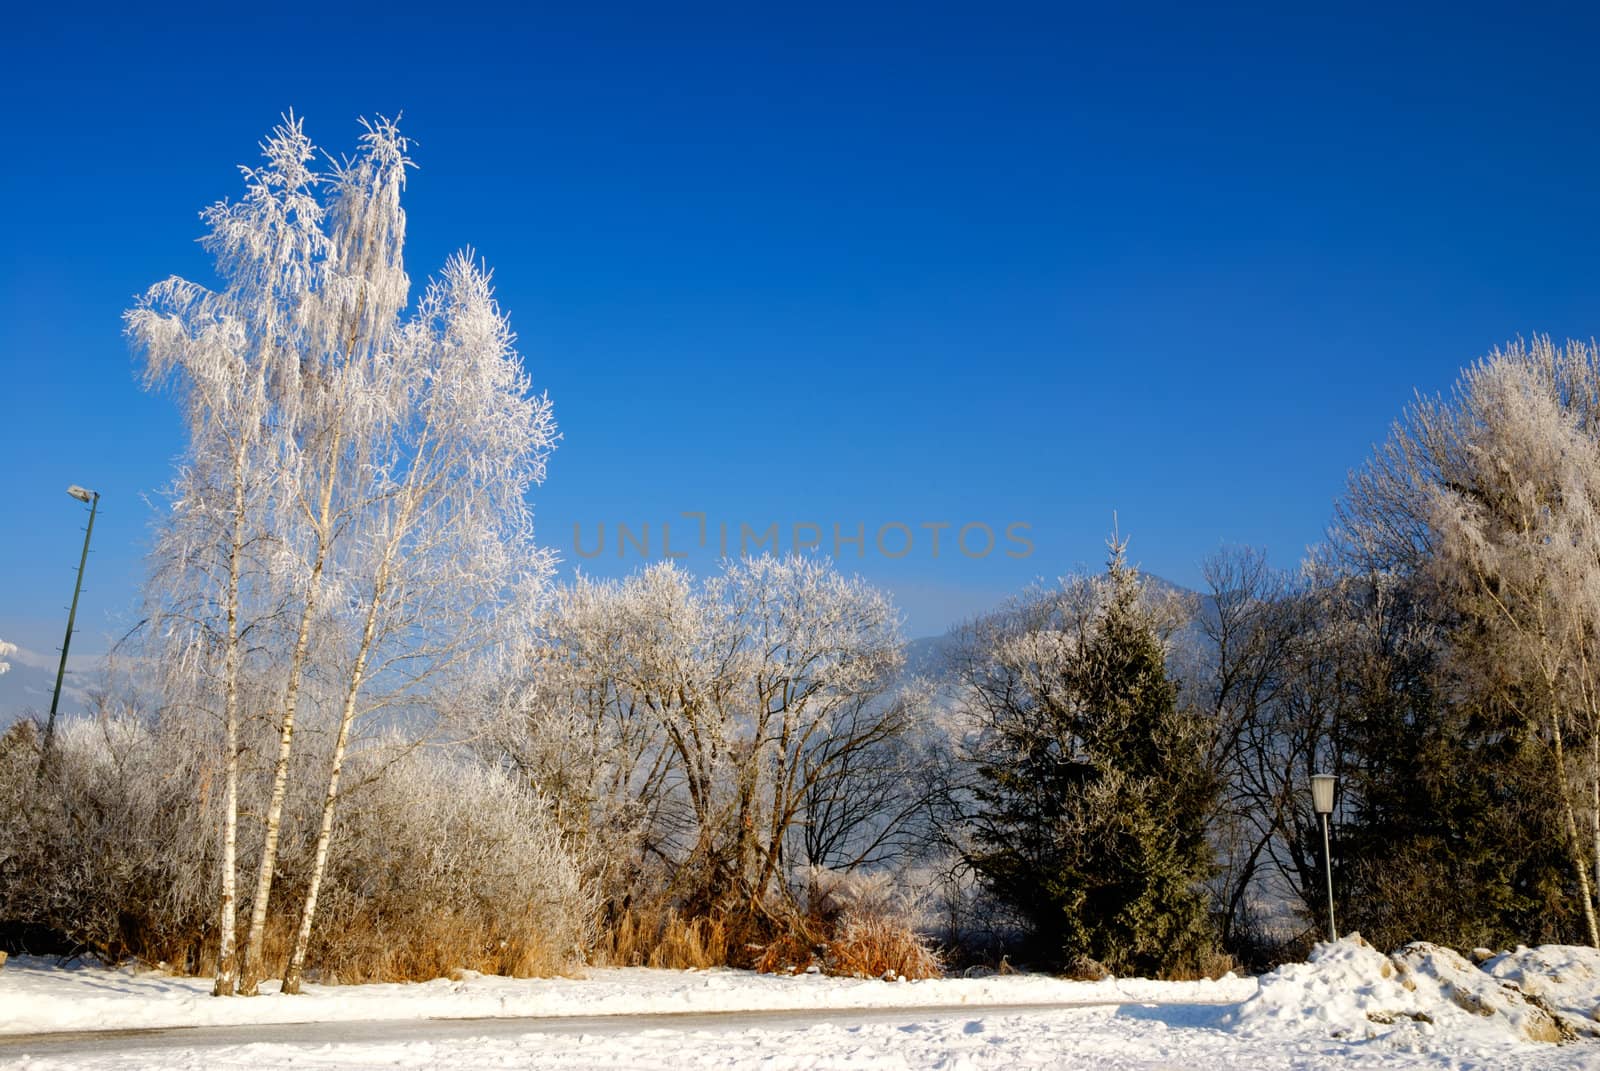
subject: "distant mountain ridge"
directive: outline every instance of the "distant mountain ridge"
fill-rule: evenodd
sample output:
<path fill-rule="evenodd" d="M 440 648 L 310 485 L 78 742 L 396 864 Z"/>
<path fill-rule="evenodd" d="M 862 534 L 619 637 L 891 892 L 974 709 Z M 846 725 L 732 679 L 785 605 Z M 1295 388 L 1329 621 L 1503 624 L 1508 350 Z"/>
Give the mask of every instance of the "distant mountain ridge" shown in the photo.
<path fill-rule="evenodd" d="M 5 658 L 11 668 L 0 675 L 0 729 L 32 714 L 42 718 L 48 712 L 55 684 L 57 652 L 44 655 L 23 648 Z M 86 667 L 91 669 L 97 660 L 85 660 L 73 655 L 63 687 L 61 706 L 64 713 L 82 712 L 86 696 L 81 686 L 74 681 L 75 676 L 81 676 Z"/>
<path fill-rule="evenodd" d="M 923 636 L 907 640 L 904 647 L 905 662 L 900 677 L 907 681 L 920 677 L 936 681 L 944 680 L 950 673 L 950 660 L 957 647 L 956 631 L 962 626 L 958 623 L 942 634 Z M 1205 645 L 1204 635 L 1200 628 L 1200 620 L 1210 608 L 1212 598 L 1152 573 L 1141 573 L 1142 580 L 1157 594 L 1173 594 L 1197 600 L 1199 612 L 1174 638 L 1174 645 L 1182 656 L 1190 656 Z M 991 613 L 1002 608 L 1002 603 L 985 612 Z"/>

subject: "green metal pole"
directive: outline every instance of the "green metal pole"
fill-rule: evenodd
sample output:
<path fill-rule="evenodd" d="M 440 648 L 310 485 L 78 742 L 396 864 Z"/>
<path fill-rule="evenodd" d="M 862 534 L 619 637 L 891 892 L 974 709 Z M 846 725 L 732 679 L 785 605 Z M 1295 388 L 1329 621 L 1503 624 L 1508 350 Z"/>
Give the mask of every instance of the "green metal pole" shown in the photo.
<path fill-rule="evenodd" d="M 85 535 L 65 636 L 61 650 L 61 655 L 41 753 L 41 769 L 44 760 L 51 752 L 60 697 L 71 639 L 74 631 L 76 612 L 100 493 L 92 492 L 91 511 Z"/>

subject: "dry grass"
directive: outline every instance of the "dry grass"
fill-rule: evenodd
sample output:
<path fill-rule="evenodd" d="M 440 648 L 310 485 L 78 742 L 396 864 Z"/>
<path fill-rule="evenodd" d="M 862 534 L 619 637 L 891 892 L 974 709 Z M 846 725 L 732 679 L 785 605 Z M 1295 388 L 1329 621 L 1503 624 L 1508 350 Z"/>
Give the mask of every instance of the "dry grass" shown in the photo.
<path fill-rule="evenodd" d="M 402 920 L 358 919 L 350 929 L 335 933 L 328 929 L 310 959 L 318 965 L 318 978 L 324 982 L 351 983 L 382 981 L 417 981 L 449 976 L 464 971 L 511 977 L 546 977 L 566 972 L 571 964 L 563 949 L 553 949 L 543 935 L 530 926 L 450 911 L 414 916 Z"/>
<path fill-rule="evenodd" d="M 827 945 L 814 943 L 808 934 L 792 929 L 771 939 L 762 947 L 761 952 L 754 965 L 759 973 L 802 973 L 814 966 L 821 970 L 827 970 Z"/>
<path fill-rule="evenodd" d="M 536 924 L 537 916 L 530 912 L 519 918 L 502 913 L 454 911 L 410 912 L 398 917 L 371 910 L 357 910 L 315 927 L 308 957 L 308 979 L 325 984 L 426 981 L 467 971 L 511 977 L 547 977 L 567 973 L 573 965 L 568 950 L 554 947 Z M 140 927 L 129 931 L 109 959 L 131 958 L 193 976 L 214 976 L 217 964 L 216 935 L 192 930 L 177 932 Z M 288 960 L 297 919 L 289 912 L 270 914 L 263 941 L 264 977 L 281 977 Z M 298 898 L 286 893 L 286 903 Z"/>
<path fill-rule="evenodd" d="M 943 975 L 938 958 L 907 920 L 888 913 L 850 912 L 815 913 L 740 925 L 722 915 L 687 919 L 671 908 L 654 911 L 628 910 L 602 933 L 590 960 L 598 965 L 686 969 L 702 969 L 719 966 L 752 967 L 761 973 L 801 973 L 813 968 L 829 974 L 857 977 L 883 977 L 888 973 L 909 978 L 929 978 Z"/>
<path fill-rule="evenodd" d="M 1070 980 L 1096 982 L 1112 977 L 1112 972 L 1101 962 L 1087 955 L 1079 954 L 1068 959 L 1062 968 L 1061 974 Z"/>
<path fill-rule="evenodd" d="M 642 913 L 635 910 L 626 911 L 602 936 L 591 957 L 597 965 L 618 966 L 644 966 L 661 969 L 703 969 L 730 964 L 730 943 L 728 926 L 721 917 L 704 917 L 686 920 L 673 909 L 662 912 Z"/>
<path fill-rule="evenodd" d="M 814 867 L 806 876 L 808 915 L 796 929 L 811 938 L 809 942 L 818 952 L 822 971 L 841 976 L 927 978 L 942 977 L 942 964 L 917 926 L 923 916 L 917 898 L 908 896 L 889 873 L 841 873 Z"/>
<path fill-rule="evenodd" d="M 1161 977 L 1166 980 L 1177 981 L 1196 981 L 1204 979 L 1214 980 L 1238 969 L 1238 965 L 1233 956 L 1219 951 L 1209 950 L 1201 953 L 1195 961 L 1175 966 L 1163 972 Z"/>
<path fill-rule="evenodd" d="M 828 975 L 869 978 L 900 977 L 911 979 L 938 978 L 944 974 L 938 957 L 922 935 L 904 920 L 890 916 L 844 914 L 829 918 L 816 915 L 791 921 L 790 928 L 767 941 L 753 966 L 761 973 L 802 973 L 814 968 Z"/>
<path fill-rule="evenodd" d="M 824 968 L 830 974 L 866 977 L 884 977 L 890 975 L 912 979 L 937 978 L 943 973 L 937 956 L 921 935 L 903 921 L 883 916 L 858 917 L 846 914 L 827 947 Z"/>

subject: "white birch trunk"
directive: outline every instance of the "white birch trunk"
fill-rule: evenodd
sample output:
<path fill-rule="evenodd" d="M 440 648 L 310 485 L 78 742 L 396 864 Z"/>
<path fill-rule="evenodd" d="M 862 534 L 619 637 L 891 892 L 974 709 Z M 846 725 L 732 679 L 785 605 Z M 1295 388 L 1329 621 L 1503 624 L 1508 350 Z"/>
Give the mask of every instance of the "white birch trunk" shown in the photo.
<path fill-rule="evenodd" d="M 282 993 L 292 995 L 299 994 L 320 889 L 325 871 L 338 799 L 342 768 L 379 612 L 383 601 L 389 567 L 394 551 L 392 545 L 381 566 L 372 602 L 368 608 L 361 641 L 352 670 L 341 714 L 340 723 L 330 766 L 329 780 L 324 799 L 311 876 L 296 933 L 294 945 L 283 979 Z"/>
<path fill-rule="evenodd" d="M 318 547 L 306 592 L 290 669 L 272 791 L 267 812 L 263 849 L 258 871 L 249 932 L 241 975 L 240 992 L 248 996 L 257 995 L 264 968 L 262 961 L 265 925 L 281 830 L 281 821 L 295 728 L 296 706 L 309 644 L 309 632 L 316 609 L 321 576 L 325 566 L 331 523 L 331 506 L 339 444 L 336 438 L 319 506 Z"/>
<path fill-rule="evenodd" d="M 239 591 L 245 527 L 244 472 L 244 452 L 242 444 L 237 451 L 234 473 L 234 525 L 230 548 L 227 596 L 227 634 L 225 658 L 225 776 L 219 946 L 217 972 L 213 990 L 213 996 L 235 996 L 237 984 L 236 928 L 237 872 L 236 864 L 239 756 Z"/>
<path fill-rule="evenodd" d="M 1589 866 L 1584 854 L 1564 759 L 1564 741 L 1559 712 L 1553 712 L 1551 721 L 1558 788 L 1561 795 L 1570 854 L 1579 880 L 1581 903 L 1589 942 L 1592 947 L 1600 948 L 1600 930 L 1598 926 L 1589 876 Z"/>

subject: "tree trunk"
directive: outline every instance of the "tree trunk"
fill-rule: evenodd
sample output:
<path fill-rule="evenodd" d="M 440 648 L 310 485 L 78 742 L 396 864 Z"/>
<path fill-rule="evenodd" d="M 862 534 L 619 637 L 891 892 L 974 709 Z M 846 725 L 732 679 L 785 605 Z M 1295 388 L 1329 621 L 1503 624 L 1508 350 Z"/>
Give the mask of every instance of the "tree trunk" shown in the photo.
<path fill-rule="evenodd" d="M 240 992 L 249 996 L 257 995 L 263 970 L 262 962 L 265 925 L 280 836 L 283 805 L 286 796 L 288 772 L 295 728 L 296 704 L 301 671 L 307 647 L 310 622 L 314 612 L 314 596 L 308 591 L 292 660 L 289 688 L 286 697 L 278 752 L 275 764 L 273 786 L 265 820 L 265 835 L 252 904 L 251 921 L 243 961 Z M 313 585 L 320 578 L 321 565 L 319 561 L 313 573 Z"/>
<path fill-rule="evenodd" d="M 350 714 L 354 699 L 353 691 L 341 720 L 331 764 L 329 783 L 325 796 L 311 876 L 296 933 L 293 949 L 285 971 L 281 992 L 288 995 L 300 994 L 304 967 L 314 917 L 329 850 L 344 756 L 352 720 Z"/>
<path fill-rule="evenodd" d="M 1564 760 L 1564 744 L 1559 711 L 1553 711 L 1551 717 L 1558 789 L 1562 798 L 1569 849 L 1579 883 L 1581 900 L 1589 942 L 1592 947 L 1600 948 L 1600 928 L 1597 923 L 1589 875 L 1589 866 L 1584 854 Z"/>
<path fill-rule="evenodd" d="M 1600 892 L 1600 726 L 1591 719 L 1590 735 L 1591 739 L 1590 774 L 1591 800 L 1590 814 L 1591 836 L 1596 887 L 1597 892 Z"/>
<path fill-rule="evenodd" d="M 219 922 L 220 936 L 217 970 L 213 996 L 235 996 L 237 983 L 236 868 L 239 748 L 238 685 L 239 657 L 239 584 L 244 528 L 243 447 L 236 456 L 234 479 L 234 530 L 230 547 L 227 595 L 227 634 L 225 656 L 225 784 L 220 916 Z"/>
<path fill-rule="evenodd" d="M 332 758 L 328 785 L 324 800 L 312 871 L 291 955 L 284 974 L 282 992 L 291 995 L 299 994 L 321 884 L 324 876 L 335 815 L 344 758 L 376 626 L 377 617 L 386 592 L 388 569 L 396 548 L 392 545 L 380 567 L 371 602 L 368 608 L 361 641 L 352 670 Z"/>
<path fill-rule="evenodd" d="M 328 474 L 321 495 L 317 553 L 307 587 L 285 697 L 284 715 L 271 795 L 266 818 L 265 836 L 252 907 L 251 923 L 243 963 L 240 992 L 249 996 L 257 995 L 263 970 L 262 962 L 265 924 L 274 875 L 295 725 L 296 704 L 309 644 L 309 632 L 317 607 L 317 598 L 330 540 L 330 511 L 337 467 L 339 439 L 336 435 L 331 452 Z"/>

